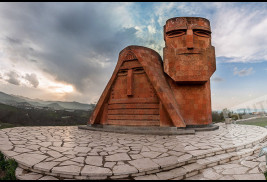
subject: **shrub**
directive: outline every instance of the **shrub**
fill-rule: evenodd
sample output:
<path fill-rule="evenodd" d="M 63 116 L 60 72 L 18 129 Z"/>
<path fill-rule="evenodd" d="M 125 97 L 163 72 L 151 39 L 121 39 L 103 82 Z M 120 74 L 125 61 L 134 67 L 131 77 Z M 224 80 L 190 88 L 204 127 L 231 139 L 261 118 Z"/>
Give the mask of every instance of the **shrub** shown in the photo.
<path fill-rule="evenodd" d="M 4 156 L 0 151 L 0 167 L 3 172 L 4 170 L 5 176 L 1 178 L 0 179 L 1 180 L 16 180 L 15 171 L 18 165 L 16 161 L 13 159 L 11 159 L 5 160 Z"/>

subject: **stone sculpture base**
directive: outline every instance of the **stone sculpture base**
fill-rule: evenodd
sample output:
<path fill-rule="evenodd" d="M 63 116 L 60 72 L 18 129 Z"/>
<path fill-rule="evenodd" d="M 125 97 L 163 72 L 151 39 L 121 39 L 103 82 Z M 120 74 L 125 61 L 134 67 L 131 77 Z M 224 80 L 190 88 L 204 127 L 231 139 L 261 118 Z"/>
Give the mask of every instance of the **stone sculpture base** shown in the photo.
<path fill-rule="evenodd" d="M 168 127 L 148 126 L 150 127 L 142 126 L 125 126 L 107 125 L 95 124 L 93 125 L 79 126 L 78 129 L 83 129 L 95 131 L 113 132 L 120 133 L 124 133 L 129 134 L 127 133 L 136 134 L 146 134 L 152 135 L 150 134 L 161 135 L 178 135 L 195 134 L 195 132 L 200 131 L 211 131 L 215 130 L 219 128 L 219 126 L 211 124 L 209 125 L 193 126 L 193 125 L 185 127 L 184 129 L 175 127 Z"/>

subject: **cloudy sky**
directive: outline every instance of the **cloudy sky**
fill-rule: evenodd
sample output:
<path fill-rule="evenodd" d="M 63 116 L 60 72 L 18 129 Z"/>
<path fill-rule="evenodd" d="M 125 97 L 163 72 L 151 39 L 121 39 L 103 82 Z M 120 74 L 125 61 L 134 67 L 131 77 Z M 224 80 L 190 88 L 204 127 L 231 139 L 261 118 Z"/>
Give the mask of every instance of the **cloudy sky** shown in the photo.
<path fill-rule="evenodd" d="M 0 2 L 0 91 L 8 93 L 46 100 L 78 101 L 84 103 L 96 103 L 110 78 L 117 62 L 119 52 L 128 45 L 139 45 L 152 48 L 162 55 L 164 45 L 163 34 L 163 26 L 168 18 L 183 16 L 195 16 L 207 18 L 211 21 L 212 37 L 212 43 L 215 47 L 217 69 L 211 79 L 212 109 L 217 110 L 231 107 L 249 100 L 261 97 L 267 94 L 267 2 L 254 3 L 250 2 L 240 2 L 236 3 L 228 2 L 212 2 L 197 3 L 173 2 L 163 3 L 159 2 L 133 3 L 125 3 L 121 2 L 109 3 L 105 2 L 99 3 L 88 2 L 74 3 L 54 3 L 50 2 L 42 3 L 32 2 L 28 3 Z"/>

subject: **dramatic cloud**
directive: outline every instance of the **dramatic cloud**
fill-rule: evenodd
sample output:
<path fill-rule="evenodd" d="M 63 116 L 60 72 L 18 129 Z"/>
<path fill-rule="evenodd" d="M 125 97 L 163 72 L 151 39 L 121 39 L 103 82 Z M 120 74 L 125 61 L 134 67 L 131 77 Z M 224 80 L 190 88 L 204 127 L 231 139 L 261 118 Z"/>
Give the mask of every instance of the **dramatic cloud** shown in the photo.
<path fill-rule="evenodd" d="M 256 3 L 218 3 L 220 5 L 212 19 L 213 31 L 213 41 L 216 48 L 216 56 L 220 56 L 228 58 L 227 62 L 256 62 L 267 61 L 267 50 L 262 46 L 267 44 L 267 36 L 265 36 L 267 27 L 267 13 L 266 9 L 267 5 L 266 3 L 254 4 Z"/>
<path fill-rule="evenodd" d="M 39 96 L 51 94 L 49 98 L 56 98 L 55 93 L 65 92 L 62 94 L 56 94 L 64 99 L 90 103 L 98 100 L 116 65 L 119 52 L 128 45 L 136 45 L 145 46 L 153 49 L 162 55 L 165 44 L 163 38 L 163 26 L 168 18 L 182 16 L 197 16 L 209 19 L 211 23 L 212 33 L 212 43 L 215 47 L 217 63 L 234 62 L 260 62 L 267 61 L 267 49 L 263 46 L 267 44 L 267 36 L 264 36 L 267 28 L 267 3 L 258 3 L 206 2 L 200 3 L 188 2 L 151 2 L 131 3 L 87 2 L 69 3 L 49 2 L 14 3 L 0 2 L 0 72 L 2 77 L 0 86 L 0 90 L 9 90 L 26 93 L 30 96 L 34 93 Z M 245 69 L 235 68 L 234 74 L 240 76 L 252 74 L 254 70 L 249 66 Z M 223 77 L 215 77 L 211 80 L 224 84 L 223 79 L 227 75 L 219 74 Z M 221 65 L 217 64 L 218 71 Z M 257 68 L 253 66 L 256 72 Z"/>
<path fill-rule="evenodd" d="M 37 78 L 36 74 L 32 73 L 33 74 L 26 74 L 24 78 L 34 87 L 36 88 L 39 84 L 39 82 Z"/>
<path fill-rule="evenodd" d="M 246 70 L 246 68 L 239 70 L 236 66 L 234 69 L 234 75 L 243 76 L 247 76 L 252 74 L 253 72 L 253 67 L 247 68 Z"/>
<path fill-rule="evenodd" d="M 8 78 L 5 79 L 8 83 L 16 85 L 20 85 L 20 78 L 19 80 L 20 77 L 16 72 L 12 71 L 9 72 L 4 75 Z"/>
<path fill-rule="evenodd" d="M 0 47 L 5 51 L 5 59 L 14 64 L 24 64 L 26 69 L 37 67 L 41 71 L 53 76 L 56 81 L 72 84 L 80 92 L 99 96 L 112 72 L 118 57 L 119 51 L 128 45 L 138 44 L 136 34 L 137 30 L 129 25 L 132 25 L 131 15 L 127 8 L 132 5 L 130 3 L 0 3 L 0 26 L 2 31 L 0 35 L 2 42 Z M 9 83 L 20 84 L 15 78 L 11 78 Z M 37 86 L 37 82 L 35 80 L 32 85 Z M 28 72 L 33 70 L 23 70 Z M 26 77 L 32 81 L 32 78 Z"/>

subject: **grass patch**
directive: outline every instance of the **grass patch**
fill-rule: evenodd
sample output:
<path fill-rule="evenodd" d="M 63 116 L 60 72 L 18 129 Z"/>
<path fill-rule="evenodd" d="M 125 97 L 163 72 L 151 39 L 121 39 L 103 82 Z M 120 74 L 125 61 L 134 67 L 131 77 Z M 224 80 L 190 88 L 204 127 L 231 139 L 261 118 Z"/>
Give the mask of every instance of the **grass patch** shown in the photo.
<path fill-rule="evenodd" d="M 18 125 L 7 123 L 1 123 L 0 121 L 0 129 L 9 128 L 15 127 Z"/>
<path fill-rule="evenodd" d="M 263 127 L 267 126 L 267 120 L 263 120 L 265 121 L 243 121 L 237 124 L 251 125 L 254 125 Z"/>
<path fill-rule="evenodd" d="M 267 126 L 267 120 L 263 120 L 265 121 L 243 121 L 237 124 L 250 125 L 254 125 L 258 126 L 263 127 Z M 264 175 L 267 181 L 267 171 L 263 173 L 265 174 Z"/>
<path fill-rule="evenodd" d="M 0 175 L 0 180 L 16 180 L 15 171 L 18 165 L 16 161 L 13 159 L 11 159 L 5 160 L 4 156 L 0 151 L 0 171 L 1 177 Z"/>

